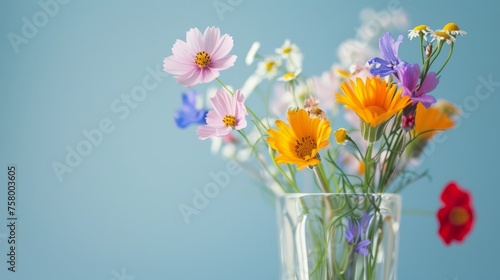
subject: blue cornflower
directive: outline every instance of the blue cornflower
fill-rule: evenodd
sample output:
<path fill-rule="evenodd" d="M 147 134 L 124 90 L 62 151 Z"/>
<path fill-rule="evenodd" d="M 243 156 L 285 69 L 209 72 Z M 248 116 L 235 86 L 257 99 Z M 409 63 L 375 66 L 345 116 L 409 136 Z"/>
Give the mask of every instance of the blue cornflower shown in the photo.
<path fill-rule="evenodd" d="M 390 33 L 385 32 L 383 36 L 379 40 L 379 47 L 383 57 L 384 58 L 376 57 L 369 60 L 369 64 L 377 63 L 378 67 L 371 68 L 370 73 L 375 76 L 378 75 L 384 77 L 396 72 L 398 68 L 406 64 L 406 62 L 399 59 L 398 54 L 398 49 L 401 42 L 402 44 L 403 36 L 399 34 L 398 40 L 395 42 Z"/>
<path fill-rule="evenodd" d="M 349 220 L 348 228 L 345 233 L 345 237 L 349 244 L 354 246 L 354 251 L 366 256 L 370 253 L 368 252 L 367 248 L 372 242 L 368 239 L 362 240 L 362 236 L 367 230 L 370 221 L 373 215 L 365 214 L 361 219 L 361 221 L 354 220 Z"/>
<path fill-rule="evenodd" d="M 198 93 L 194 91 L 190 91 L 182 93 L 182 104 L 180 108 L 175 112 L 174 117 L 176 124 L 179 128 L 185 128 L 192 124 L 206 124 L 206 120 L 205 120 L 208 110 L 202 109 L 197 108 L 196 104 L 196 100 Z"/>

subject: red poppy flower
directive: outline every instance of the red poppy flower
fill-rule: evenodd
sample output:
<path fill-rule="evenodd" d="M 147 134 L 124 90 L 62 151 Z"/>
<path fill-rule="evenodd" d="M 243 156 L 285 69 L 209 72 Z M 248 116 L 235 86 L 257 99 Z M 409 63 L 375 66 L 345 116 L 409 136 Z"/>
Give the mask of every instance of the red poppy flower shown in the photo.
<path fill-rule="evenodd" d="M 439 230 L 439 234 L 445 244 L 450 245 L 452 241 L 462 242 L 473 227 L 474 219 L 474 212 L 471 201 L 471 196 L 468 191 L 463 189 L 455 182 L 450 182 L 443 190 L 441 194 L 441 200 L 445 205 L 437 211 L 437 218 L 440 225 Z"/>

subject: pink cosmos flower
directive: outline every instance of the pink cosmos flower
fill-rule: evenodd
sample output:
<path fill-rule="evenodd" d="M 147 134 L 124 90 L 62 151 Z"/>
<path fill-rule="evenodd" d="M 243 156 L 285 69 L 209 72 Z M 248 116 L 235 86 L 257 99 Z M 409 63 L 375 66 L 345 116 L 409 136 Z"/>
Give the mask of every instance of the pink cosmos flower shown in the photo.
<path fill-rule="evenodd" d="M 175 79 L 182 85 L 189 87 L 193 86 L 197 84 L 210 82 L 219 76 L 219 71 L 233 66 L 237 57 L 234 55 L 228 55 L 233 46 L 233 38 L 227 34 L 221 36 L 219 28 L 213 27 L 207 27 L 203 35 L 198 28 L 191 28 L 186 34 L 186 42 L 179 40 L 176 41 L 172 48 L 173 55 L 164 58 L 164 71 L 170 74 L 174 75 Z"/>
<path fill-rule="evenodd" d="M 248 125 L 245 117 L 248 113 L 244 104 L 244 97 L 240 90 L 237 90 L 235 94 L 232 96 L 224 90 L 219 90 L 216 94 L 210 101 L 214 109 L 208 112 L 206 119 L 206 125 L 200 126 L 197 130 L 197 134 L 199 135 L 199 139 L 204 140 L 211 137 L 223 137 L 229 135 L 233 129 L 239 130 L 244 128 Z"/>

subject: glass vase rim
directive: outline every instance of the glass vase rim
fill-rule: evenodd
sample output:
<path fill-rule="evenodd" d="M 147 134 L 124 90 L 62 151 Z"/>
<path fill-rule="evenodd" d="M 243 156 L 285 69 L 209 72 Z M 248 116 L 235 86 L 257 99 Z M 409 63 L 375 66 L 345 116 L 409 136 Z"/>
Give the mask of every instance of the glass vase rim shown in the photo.
<path fill-rule="evenodd" d="M 370 196 L 383 197 L 396 198 L 401 199 L 401 194 L 388 192 L 389 193 L 335 193 L 315 192 L 310 192 L 306 193 L 285 193 L 277 194 L 277 198 L 300 198 L 304 197 L 325 196 Z"/>

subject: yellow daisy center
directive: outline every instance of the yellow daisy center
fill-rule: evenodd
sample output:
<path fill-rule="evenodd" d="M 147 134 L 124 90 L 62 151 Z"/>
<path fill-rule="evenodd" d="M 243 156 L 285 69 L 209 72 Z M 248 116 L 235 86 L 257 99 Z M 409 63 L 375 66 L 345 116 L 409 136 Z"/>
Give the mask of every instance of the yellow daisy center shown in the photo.
<path fill-rule="evenodd" d="M 438 37 L 442 38 L 446 40 L 451 39 L 451 38 L 449 34 L 443 31 L 437 31 L 436 30 L 435 35 Z"/>
<path fill-rule="evenodd" d="M 455 23 L 451 22 L 447 24 L 443 27 L 444 32 L 445 31 L 460 31 L 460 29 Z"/>
<path fill-rule="evenodd" d="M 299 140 L 296 140 L 295 151 L 296 155 L 301 158 L 303 159 L 307 159 L 311 158 L 312 151 L 317 148 L 317 146 L 315 140 L 310 136 L 305 136 L 307 137 L 303 137 Z"/>
<path fill-rule="evenodd" d="M 275 66 L 275 62 L 273 61 L 269 61 L 265 64 L 265 68 L 267 72 L 271 71 L 274 67 Z"/>
<path fill-rule="evenodd" d="M 419 25 L 417 26 L 412 30 L 416 32 L 423 31 L 424 31 L 428 29 L 428 26 L 424 25 Z"/>
<path fill-rule="evenodd" d="M 291 53 L 292 49 L 291 47 L 287 47 L 283 49 L 283 53 L 286 54 L 287 54 Z"/>
<path fill-rule="evenodd" d="M 452 209 L 449 215 L 450 222 L 455 225 L 459 226 L 465 224 L 469 219 L 470 218 L 468 212 L 462 207 L 456 207 Z"/>
<path fill-rule="evenodd" d="M 283 79 L 288 80 L 290 80 L 294 78 L 295 76 L 295 74 L 291 72 L 287 73 L 283 75 Z"/>
<path fill-rule="evenodd" d="M 197 53 L 195 58 L 195 62 L 198 66 L 202 68 L 207 66 L 210 64 L 211 60 L 211 58 L 209 54 L 204 51 L 201 51 Z"/>
<path fill-rule="evenodd" d="M 230 115 L 225 115 L 222 121 L 225 126 L 227 126 L 234 127 L 236 123 L 236 118 L 234 116 Z"/>

